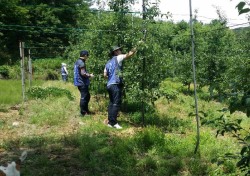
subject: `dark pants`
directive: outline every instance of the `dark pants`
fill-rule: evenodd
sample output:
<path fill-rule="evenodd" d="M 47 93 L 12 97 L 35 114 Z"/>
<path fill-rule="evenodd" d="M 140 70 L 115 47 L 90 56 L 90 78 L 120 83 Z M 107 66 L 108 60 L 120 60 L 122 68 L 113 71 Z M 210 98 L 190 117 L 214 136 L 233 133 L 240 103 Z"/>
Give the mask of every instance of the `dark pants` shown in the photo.
<path fill-rule="evenodd" d="M 86 85 L 82 85 L 84 86 L 78 86 L 78 90 L 79 90 L 81 95 L 80 104 L 80 112 L 82 115 L 86 115 L 84 114 L 89 113 L 88 105 L 90 100 L 90 98 L 89 87 Z"/>
<path fill-rule="evenodd" d="M 117 116 L 120 109 L 121 104 L 122 100 L 122 86 L 115 84 L 107 87 L 107 88 L 109 95 L 110 100 L 108 108 L 108 123 L 113 126 L 114 125 L 117 123 Z"/>
<path fill-rule="evenodd" d="M 68 75 L 62 75 L 62 80 L 66 82 L 67 80 L 68 82 Z"/>

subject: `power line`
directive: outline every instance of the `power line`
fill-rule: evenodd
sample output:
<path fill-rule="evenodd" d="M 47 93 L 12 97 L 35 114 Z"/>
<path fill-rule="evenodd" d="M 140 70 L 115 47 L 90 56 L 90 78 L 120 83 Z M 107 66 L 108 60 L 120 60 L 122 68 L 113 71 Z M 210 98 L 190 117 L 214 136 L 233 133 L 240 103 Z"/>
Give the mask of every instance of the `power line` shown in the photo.
<path fill-rule="evenodd" d="M 115 13 L 121 13 L 136 14 L 143 14 L 143 12 L 137 11 L 133 12 L 135 11 L 125 11 L 127 10 L 123 11 L 122 10 L 120 11 L 105 10 L 101 10 L 95 9 L 90 9 L 91 12 L 100 12 Z"/>
<path fill-rule="evenodd" d="M 77 31 L 79 32 L 84 31 L 101 32 L 119 32 L 121 31 L 111 30 L 106 30 L 98 29 L 92 30 L 94 29 L 80 28 L 68 28 L 52 27 L 36 26 L 17 25 L 8 25 L 0 24 L 0 27 L 2 30 L 13 30 L 13 26 L 14 27 L 17 28 L 30 28 L 33 30 L 27 30 L 23 29 L 19 31 L 33 31 L 37 29 L 42 29 L 59 30 L 69 30 L 66 32 L 73 31 Z M 44 33 L 48 32 L 46 33 L 52 33 L 65 34 L 63 33 L 55 32 L 51 31 L 43 31 Z M 9 29 L 9 27 L 12 27 L 12 28 Z M 18 30 L 20 29 L 15 29 Z"/>
<path fill-rule="evenodd" d="M 32 26 L 14 25 L 8 25 L 0 24 L 0 30 L 7 30 L 23 32 L 37 32 L 39 31 L 35 31 L 35 28 L 42 29 L 46 29 L 61 30 L 65 29 L 69 30 L 64 32 L 64 33 L 52 31 L 40 31 L 43 33 L 56 34 L 60 34 L 64 35 L 68 34 L 68 31 L 82 31 L 99 32 L 115 32 L 119 33 L 120 32 L 125 32 L 123 31 L 105 30 L 100 30 L 102 29 L 96 30 L 97 29 L 72 28 L 64 28 L 50 27 L 36 26 Z M 226 26 L 210 30 L 201 32 L 196 32 L 196 35 L 202 34 L 224 29 L 231 28 L 244 25 L 249 24 L 249 22 L 245 23 L 235 24 L 234 25 Z M 190 34 L 186 34 L 182 35 L 179 34 L 175 35 L 170 35 L 173 37 L 179 37 L 190 36 Z M 28 29 L 17 29 L 19 28 L 30 28 Z"/>
<path fill-rule="evenodd" d="M 248 24 L 250 23 L 240 23 L 242 24 L 237 24 L 229 26 L 225 26 L 220 28 L 213 29 L 208 31 L 199 32 L 195 34 L 199 34 L 211 32 L 215 31 L 229 28 L 243 25 Z"/>
<path fill-rule="evenodd" d="M 205 31 L 199 32 L 195 32 L 195 35 L 199 35 L 200 34 L 212 32 L 220 30 L 227 29 L 231 27 L 242 26 L 240 25 L 250 24 L 248 23 L 240 23 L 242 24 L 237 24 L 229 26 L 225 26 L 218 28 Z M 190 34 L 185 34 L 181 35 L 180 34 L 176 35 L 169 35 L 172 37 L 179 37 L 190 36 Z"/>
<path fill-rule="evenodd" d="M 67 48 L 63 46 L 59 47 L 61 46 L 57 47 L 46 46 L 42 47 L 31 47 L 27 46 L 29 47 L 25 47 L 23 48 L 34 49 L 48 48 L 57 48 L 62 49 Z"/>
<path fill-rule="evenodd" d="M 137 11 L 133 12 L 135 11 L 118 11 L 118 12 L 110 10 L 102 10 L 94 9 L 90 9 L 91 12 L 102 12 L 107 13 L 105 12 L 110 13 L 125 13 L 136 14 L 143 15 L 143 12 Z M 159 13 L 158 17 L 154 17 L 159 20 L 162 19 L 163 19 L 164 16 L 166 16 L 166 20 L 167 19 L 173 18 L 173 16 L 180 16 L 189 17 L 189 14 L 180 14 L 164 13 Z M 196 15 L 197 18 L 202 18 L 210 20 L 217 20 L 214 18 L 203 16 Z M 226 18 L 227 21 L 234 21 L 239 20 L 243 21 L 245 19 L 236 19 Z M 203 22 L 202 20 L 201 22 Z"/>
<path fill-rule="evenodd" d="M 204 16 L 194 15 L 197 17 L 208 19 L 213 20 L 216 18 L 206 17 L 208 16 Z M 190 15 L 188 14 L 172 14 L 170 15 L 177 16 L 183 16 L 187 17 Z M 246 19 L 236 19 L 228 18 L 224 18 L 227 20 L 234 20 L 234 21 L 238 20 L 242 21 Z"/>

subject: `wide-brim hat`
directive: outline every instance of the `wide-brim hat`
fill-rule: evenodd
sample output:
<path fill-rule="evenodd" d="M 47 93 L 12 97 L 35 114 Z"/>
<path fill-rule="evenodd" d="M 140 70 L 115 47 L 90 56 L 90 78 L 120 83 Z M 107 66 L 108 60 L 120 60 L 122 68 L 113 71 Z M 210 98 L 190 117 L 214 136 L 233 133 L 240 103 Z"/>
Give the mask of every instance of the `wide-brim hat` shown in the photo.
<path fill-rule="evenodd" d="M 111 51 L 113 52 L 117 50 L 123 48 L 120 46 L 112 46 Z"/>
<path fill-rule="evenodd" d="M 113 52 L 122 48 L 121 46 L 112 46 L 110 50 L 110 54 L 113 55 Z"/>

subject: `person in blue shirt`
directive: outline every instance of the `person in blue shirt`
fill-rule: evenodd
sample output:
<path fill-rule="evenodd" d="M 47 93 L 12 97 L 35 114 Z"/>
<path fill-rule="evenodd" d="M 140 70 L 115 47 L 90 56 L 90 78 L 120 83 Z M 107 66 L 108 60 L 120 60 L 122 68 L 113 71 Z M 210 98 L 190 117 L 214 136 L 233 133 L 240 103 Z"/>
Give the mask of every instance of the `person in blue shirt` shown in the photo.
<path fill-rule="evenodd" d="M 108 126 L 111 127 L 118 129 L 122 129 L 122 127 L 118 124 L 117 120 L 117 116 L 122 102 L 122 89 L 123 85 L 122 74 L 122 64 L 123 60 L 125 60 L 129 58 L 135 54 L 137 50 L 136 47 L 132 49 L 126 54 L 122 54 L 121 47 L 117 46 L 114 46 L 110 51 L 111 58 L 110 59 L 106 64 L 104 70 L 104 75 L 107 79 L 107 90 L 109 94 L 109 98 L 110 100 L 108 108 Z"/>
<path fill-rule="evenodd" d="M 90 112 L 88 106 L 90 99 L 89 87 L 90 83 L 90 78 L 94 77 L 94 75 L 87 72 L 86 65 L 86 61 L 87 61 L 89 56 L 89 52 L 85 50 L 84 50 L 80 52 L 80 56 L 78 60 L 75 62 L 74 67 L 74 85 L 78 87 L 78 89 L 81 95 L 80 102 L 80 114 L 83 116 L 89 114 L 90 114 Z"/>

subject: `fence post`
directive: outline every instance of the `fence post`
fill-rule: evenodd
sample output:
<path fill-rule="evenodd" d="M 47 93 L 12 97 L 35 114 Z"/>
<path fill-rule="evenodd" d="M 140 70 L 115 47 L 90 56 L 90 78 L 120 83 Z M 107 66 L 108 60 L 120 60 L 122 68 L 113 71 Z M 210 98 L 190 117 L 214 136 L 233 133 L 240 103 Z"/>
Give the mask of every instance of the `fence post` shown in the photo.
<path fill-rule="evenodd" d="M 21 62 L 21 73 L 22 87 L 22 91 L 23 101 L 25 101 L 25 76 L 24 63 L 25 65 L 24 58 L 24 42 L 21 42 L 20 40 L 19 45 L 20 55 L 21 59 L 20 64 Z"/>

